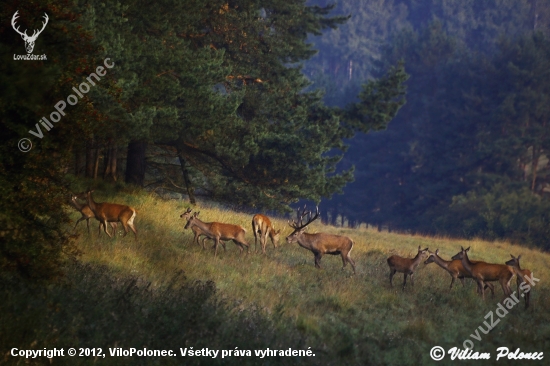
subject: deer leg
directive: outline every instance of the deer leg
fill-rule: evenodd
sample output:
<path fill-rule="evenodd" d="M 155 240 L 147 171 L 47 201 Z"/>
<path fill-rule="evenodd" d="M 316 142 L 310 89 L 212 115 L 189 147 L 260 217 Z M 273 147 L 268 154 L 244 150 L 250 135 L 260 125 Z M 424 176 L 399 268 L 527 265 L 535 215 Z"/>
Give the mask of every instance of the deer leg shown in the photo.
<path fill-rule="evenodd" d="M 414 286 L 414 273 L 411 273 L 410 276 L 411 282 L 411 286 L 415 287 Z"/>
<path fill-rule="evenodd" d="M 480 280 L 478 280 L 478 286 L 481 292 L 482 298 L 484 302 L 485 298 L 484 295 L 484 291 L 485 285 L 484 287 L 484 282 Z M 504 291 L 505 292 L 506 292 L 505 288 Z"/>
<path fill-rule="evenodd" d="M 215 259 L 217 255 L 217 253 L 218 245 L 220 240 L 219 237 L 216 237 L 215 240 Z"/>
<path fill-rule="evenodd" d="M 101 224 L 102 225 L 103 225 L 104 230 L 107 235 L 111 238 L 112 238 L 112 235 L 108 232 L 107 225 L 107 221 L 105 220 L 103 220 Z"/>
<path fill-rule="evenodd" d="M 393 281 L 392 283 L 393 278 L 394 274 L 395 276 L 396 270 L 392 268 L 390 268 L 390 277 L 389 275 L 390 282 L 390 286 L 393 287 Z"/>
<path fill-rule="evenodd" d="M 355 267 L 355 263 L 353 259 L 350 256 L 349 251 L 346 256 L 347 261 L 349 262 L 353 269 L 354 275 L 356 272 Z"/>
<path fill-rule="evenodd" d="M 452 278 L 450 286 L 450 289 L 452 289 L 455 279 L 455 276 L 451 276 Z"/>
<path fill-rule="evenodd" d="M 262 247 L 262 252 L 265 256 L 266 254 L 267 237 L 266 233 L 261 232 L 260 242 Z"/>
<path fill-rule="evenodd" d="M 124 230 L 123 238 L 127 235 L 129 231 L 128 226 L 129 226 L 127 222 L 122 221 L 123 226 Z M 137 235 L 136 236 L 137 238 Z"/>
<path fill-rule="evenodd" d="M 134 232 L 136 242 L 137 240 L 137 230 L 133 224 L 134 223 L 130 224 L 129 225 L 130 229 Z M 114 233 L 114 228 L 113 231 Z"/>
<path fill-rule="evenodd" d="M 73 229 L 74 230 L 76 230 L 76 228 L 79 222 L 87 218 L 84 216 L 83 216 L 77 220 Z"/>
<path fill-rule="evenodd" d="M 315 267 L 319 269 L 321 269 L 320 263 L 321 257 L 322 259 L 322 254 L 319 252 L 314 252 L 315 260 Z"/>
<path fill-rule="evenodd" d="M 118 223 L 116 222 L 110 222 L 110 226 L 112 227 L 113 236 L 114 235 L 116 234 L 117 226 L 118 228 Z"/>
<path fill-rule="evenodd" d="M 257 233 L 255 227 L 253 231 L 254 232 L 255 242 L 255 252 L 254 250 L 255 254 L 257 250 Z M 260 240 L 261 242 L 261 239 Z"/>
<path fill-rule="evenodd" d="M 530 303 L 530 296 L 532 289 L 532 287 L 528 292 L 524 293 L 525 297 L 524 295 L 525 303 L 525 309 L 527 309 L 529 307 Z"/>
<path fill-rule="evenodd" d="M 487 282 L 485 285 L 485 288 L 489 288 L 491 292 L 492 296 L 493 299 L 494 297 L 494 286 L 491 282 Z"/>
<path fill-rule="evenodd" d="M 402 290 L 404 291 L 407 279 L 408 274 L 405 272 L 404 275 L 404 280 Z"/>
<path fill-rule="evenodd" d="M 241 242 L 240 242 L 236 239 L 231 240 L 237 245 L 240 251 L 240 255 L 241 253 L 242 255 L 244 248 Z"/>
<path fill-rule="evenodd" d="M 463 287 L 465 286 L 465 281 L 463 276 L 459 277 L 458 277 L 461 282 Z"/>

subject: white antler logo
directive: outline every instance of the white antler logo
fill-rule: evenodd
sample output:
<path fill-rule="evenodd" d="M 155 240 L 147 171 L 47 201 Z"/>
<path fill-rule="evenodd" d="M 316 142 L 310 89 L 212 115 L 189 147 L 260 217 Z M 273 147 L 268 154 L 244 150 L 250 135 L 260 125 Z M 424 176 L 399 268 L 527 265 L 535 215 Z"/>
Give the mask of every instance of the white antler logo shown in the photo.
<path fill-rule="evenodd" d="M 24 41 L 26 50 L 29 55 L 33 51 L 36 39 L 45 28 L 47 24 L 49 19 L 46 13 L 44 14 L 45 21 L 41 30 L 34 30 L 32 36 L 28 36 L 26 33 L 27 30 L 24 32 L 19 31 L 18 26 L 16 29 L 16 20 L 18 17 L 18 11 L 12 16 L 12 21 L 11 23 L 13 28 L 16 32 L 20 34 Z"/>

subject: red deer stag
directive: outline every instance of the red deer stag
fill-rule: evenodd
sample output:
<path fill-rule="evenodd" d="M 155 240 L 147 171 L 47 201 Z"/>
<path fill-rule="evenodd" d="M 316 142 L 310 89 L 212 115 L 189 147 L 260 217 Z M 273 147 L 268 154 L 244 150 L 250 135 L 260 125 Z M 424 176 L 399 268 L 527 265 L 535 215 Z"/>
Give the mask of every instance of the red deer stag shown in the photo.
<path fill-rule="evenodd" d="M 245 246 L 248 253 L 249 249 L 249 245 L 245 239 L 246 230 L 242 226 L 215 222 L 206 223 L 197 218 L 200 212 L 195 212 L 188 220 L 185 229 L 189 228 L 198 227 L 204 235 L 211 239 L 215 240 L 215 258 L 217 255 L 218 244 L 221 242 L 225 250 L 225 245 L 222 241 L 232 240 L 239 247 L 242 255 Z M 203 244 L 204 246 L 204 239 Z"/>
<path fill-rule="evenodd" d="M 129 227 L 134 232 L 136 241 L 137 239 L 137 231 L 134 225 L 134 220 L 136 216 L 136 210 L 131 207 L 124 205 L 108 203 L 95 203 L 92 197 L 93 190 L 87 190 L 87 203 L 90 208 L 96 217 L 103 225 L 105 233 L 110 237 L 112 237 L 107 230 L 107 222 L 121 222 L 125 231 L 123 238 L 127 235 Z M 101 231 L 101 224 L 100 229 Z"/>
<path fill-rule="evenodd" d="M 82 216 L 76 222 L 74 229 L 75 231 L 77 226 L 81 221 L 86 220 L 87 224 L 88 234 L 90 234 L 89 221 L 90 218 L 96 218 L 94 214 L 87 204 L 82 204 L 78 202 L 78 198 L 85 198 L 86 194 L 85 192 L 74 195 L 71 195 L 71 204 L 76 210 L 80 212 Z M 113 232 L 115 232 L 117 228 L 117 222 L 110 222 L 111 227 L 113 228 Z M 100 221 L 100 226 L 99 230 L 101 230 L 102 223 Z"/>
<path fill-rule="evenodd" d="M 428 251 L 428 248 L 423 249 L 423 251 L 419 245 L 417 255 L 413 258 L 405 258 L 395 255 L 393 255 L 386 260 L 390 268 L 390 284 L 393 288 L 393 277 L 396 272 L 404 273 L 404 280 L 402 290 L 404 291 L 407 279 L 407 276 L 410 276 L 412 286 L 414 286 L 414 272 L 420 263 L 426 255 Z"/>
<path fill-rule="evenodd" d="M 205 242 L 208 238 L 204 232 L 197 226 L 194 226 L 190 229 L 193 231 L 194 235 L 193 243 L 197 242 L 197 245 L 202 246 L 199 242 L 200 235 L 201 236 L 205 236 L 202 240 L 202 245 L 203 249 L 207 249 L 205 247 Z M 188 221 L 192 216 L 192 212 L 191 208 L 188 208 L 187 211 L 181 214 L 180 217 Z M 220 240 L 220 245 L 221 243 L 224 248 L 226 251 L 226 247 L 224 242 Z"/>
<path fill-rule="evenodd" d="M 280 238 L 280 230 L 275 230 L 271 223 L 270 219 L 266 216 L 261 214 L 255 214 L 252 220 L 252 227 L 255 239 L 255 253 L 257 246 L 257 241 L 258 235 L 260 238 L 260 242 L 262 249 L 263 254 L 266 254 L 266 247 L 267 237 L 269 236 L 274 247 L 276 249 Z"/>
<path fill-rule="evenodd" d="M 349 237 L 323 233 L 310 234 L 305 232 L 306 227 L 319 217 L 319 210 L 317 206 L 316 213 L 312 218 L 312 212 L 306 211 L 305 205 L 303 211 L 297 210 L 297 221 L 288 224 L 295 230 L 286 238 L 287 243 L 291 244 L 296 242 L 302 247 L 309 250 L 314 254 L 315 260 L 315 267 L 321 268 L 320 263 L 321 259 L 324 254 L 337 255 L 341 255 L 343 265 L 342 269 L 344 269 L 349 261 L 355 275 L 355 263 L 350 254 L 353 248 L 354 242 Z M 303 225 L 303 217 L 308 216 L 307 222 Z"/>
<path fill-rule="evenodd" d="M 465 249 L 461 246 L 461 252 L 451 258 L 454 259 L 460 259 L 464 269 L 478 282 L 478 288 L 482 295 L 482 298 L 485 299 L 484 294 L 485 282 L 490 281 L 499 281 L 503 290 L 505 297 L 508 297 L 512 292 L 510 286 L 510 281 L 514 273 L 513 269 L 509 266 L 502 264 L 492 264 L 480 261 L 476 262 L 470 261 L 467 254 L 471 247 Z"/>
<path fill-rule="evenodd" d="M 434 262 L 449 273 L 451 275 L 452 279 L 450 286 L 450 289 L 452 289 L 455 280 L 459 278 L 464 288 L 464 278 L 473 278 L 470 273 L 465 270 L 461 262 L 462 261 L 458 259 L 449 261 L 442 259 L 438 254 L 440 249 L 436 249 L 436 252 L 432 252 L 428 251 L 429 255 L 428 259 L 423 263 L 427 264 Z M 494 296 L 494 285 L 489 282 L 485 284 L 485 288 L 489 287 L 492 293 L 493 298 Z"/>
<path fill-rule="evenodd" d="M 527 283 L 524 277 L 532 278 L 532 272 L 528 269 L 521 269 L 519 261 L 520 261 L 521 255 L 516 258 L 511 254 L 512 259 L 507 261 L 505 264 L 513 268 L 516 275 L 516 281 L 517 285 L 518 293 L 520 292 L 520 287 L 522 283 Z M 530 295 L 532 290 L 532 286 L 528 286 L 528 291 L 521 293 L 525 300 L 525 309 L 529 308 L 530 302 Z M 523 291 L 523 287 L 522 288 Z"/>

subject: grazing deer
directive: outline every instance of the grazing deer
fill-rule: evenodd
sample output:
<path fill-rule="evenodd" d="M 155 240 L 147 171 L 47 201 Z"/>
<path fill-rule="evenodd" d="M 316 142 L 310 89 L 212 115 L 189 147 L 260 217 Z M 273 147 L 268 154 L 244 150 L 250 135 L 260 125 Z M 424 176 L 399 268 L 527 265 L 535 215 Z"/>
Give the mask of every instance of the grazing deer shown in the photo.
<path fill-rule="evenodd" d="M 269 236 L 274 247 L 276 249 L 280 238 L 280 230 L 275 230 L 271 223 L 270 219 L 266 216 L 261 214 L 255 214 L 252 220 L 252 227 L 255 239 L 255 253 L 256 251 L 258 234 L 260 237 L 260 243 L 262 247 L 263 254 L 266 254 L 266 247 L 267 237 Z"/>
<path fill-rule="evenodd" d="M 71 204 L 76 210 L 80 212 L 82 216 L 76 222 L 74 229 L 75 231 L 77 226 L 81 221 L 86 220 L 87 224 L 88 234 L 90 234 L 89 221 L 90 218 L 96 218 L 94 214 L 87 204 L 82 204 L 78 202 L 77 198 L 85 197 L 86 193 L 79 193 L 81 194 L 71 195 Z M 114 232 L 115 232 L 117 228 L 117 222 L 109 222 Z M 100 231 L 102 224 L 100 221 Z"/>
<path fill-rule="evenodd" d="M 291 244 L 297 242 L 300 246 L 313 252 L 315 259 L 315 268 L 321 269 L 320 263 L 321 259 L 324 254 L 337 255 L 341 255 L 343 266 L 343 270 L 348 262 L 352 267 L 355 275 L 355 263 L 351 257 L 350 254 L 354 244 L 353 240 L 348 237 L 324 233 L 309 234 L 305 232 L 306 227 L 319 217 L 319 210 L 317 206 L 314 217 L 308 210 L 307 213 L 305 205 L 303 211 L 300 215 L 300 210 L 298 209 L 297 214 L 298 220 L 288 224 L 295 230 L 286 238 L 287 243 Z M 303 225 L 303 217 L 308 216 L 307 222 Z"/>
<path fill-rule="evenodd" d="M 136 210 L 131 207 L 124 205 L 108 203 L 95 203 L 91 195 L 93 190 L 86 191 L 87 203 L 95 216 L 103 225 L 105 233 L 110 237 L 112 237 L 107 230 L 107 222 L 121 222 L 125 231 L 123 238 L 127 235 L 129 227 L 134 232 L 136 241 L 137 239 L 137 231 L 134 225 L 134 220 L 136 216 Z M 101 224 L 99 230 L 99 234 L 101 231 Z"/>
<path fill-rule="evenodd" d="M 514 273 L 513 269 L 509 266 L 502 264 L 492 264 L 480 261 L 478 262 L 473 262 L 469 260 L 467 253 L 470 249 L 469 246 L 466 250 L 461 246 L 461 252 L 451 258 L 454 259 L 460 259 L 464 268 L 477 282 L 479 291 L 481 291 L 482 297 L 484 299 L 485 282 L 490 281 L 499 281 L 503 290 L 505 297 L 508 297 L 512 292 L 510 286 L 510 281 Z"/>
<path fill-rule="evenodd" d="M 434 262 L 449 273 L 451 275 L 452 279 L 450 286 L 450 289 L 452 289 L 455 280 L 458 278 L 461 282 L 464 288 L 464 278 L 473 278 L 470 273 L 465 270 L 461 262 L 461 260 L 457 259 L 449 261 L 444 260 L 438 255 L 439 249 L 434 252 L 428 251 L 429 255 L 428 259 L 424 262 L 426 265 Z M 494 296 L 494 285 L 488 281 L 485 285 L 486 288 L 489 287 L 492 293 L 493 298 Z"/>
<path fill-rule="evenodd" d="M 386 260 L 390 268 L 390 284 L 393 288 L 393 277 L 396 272 L 404 273 L 404 280 L 402 290 L 404 291 L 407 279 L 407 276 L 410 276 L 412 286 L 414 286 L 414 272 L 420 263 L 426 255 L 428 251 L 428 248 L 423 249 L 423 251 L 419 245 L 417 255 L 413 258 L 405 258 L 395 255 L 393 255 Z"/>
<path fill-rule="evenodd" d="M 245 239 L 246 230 L 242 226 L 215 222 L 206 223 L 197 218 L 200 212 L 195 212 L 188 220 L 185 229 L 189 228 L 198 227 L 204 235 L 211 239 L 215 240 L 215 258 L 217 255 L 218 244 L 223 240 L 232 240 L 239 247 L 242 255 L 245 246 L 248 253 L 249 249 L 249 245 Z M 225 250 L 225 245 L 222 241 L 224 248 Z M 204 246 L 204 239 L 203 244 Z"/>
<path fill-rule="evenodd" d="M 200 235 L 201 236 L 205 236 L 202 240 L 202 245 L 203 249 L 207 249 L 205 247 L 205 242 L 208 238 L 204 232 L 197 226 L 194 226 L 190 229 L 193 231 L 194 235 L 193 243 L 197 242 L 197 245 L 202 246 L 199 242 Z M 181 214 L 180 217 L 188 221 L 192 216 L 191 212 L 192 212 L 191 208 L 188 208 L 187 211 Z M 224 249 L 226 251 L 226 247 L 224 242 L 220 240 L 220 245 L 221 243 Z"/>
<path fill-rule="evenodd" d="M 520 292 L 520 288 L 521 284 L 526 282 L 525 279 L 526 276 L 530 278 L 532 277 L 532 272 L 528 269 L 521 269 L 519 261 L 521 257 L 521 254 L 516 258 L 511 254 L 512 259 L 504 263 L 513 268 L 516 275 L 516 280 L 518 293 Z M 521 293 L 525 300 L 525 309 L 529 308 L 530 302 L 530 295 L 533 287 L 530 287 L 529 291 Z"/>

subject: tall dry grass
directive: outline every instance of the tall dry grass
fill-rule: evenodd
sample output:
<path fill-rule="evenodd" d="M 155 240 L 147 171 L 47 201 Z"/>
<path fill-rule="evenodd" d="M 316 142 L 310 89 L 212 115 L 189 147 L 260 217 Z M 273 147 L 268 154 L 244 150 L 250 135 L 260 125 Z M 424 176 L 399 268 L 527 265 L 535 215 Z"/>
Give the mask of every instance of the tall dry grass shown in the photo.
<path fill-rule="evenodd" d="M 149 284 L 150 289 L 164 289 L 178 271 L 183 271 L 190 284 L 196 281 L 215 283 L 215 299 L 230 305 L 226 313 L 237 319 L 244 313 L 251 312 L 266 321 L 271 331 L 300 343 L 300 347 L 313 347 L 318 355 L 312 360 L 296 360 L 318 364 L 396 364 L 403 365 L 430 362 L 429 350 L 437 344 L 447 349 L 454 346 L 462 348 L 464 342 L 483 323 L 488 312 L 494 311 L 503 294 L 497 283 L 496 298 L 483 301 L 476 295 L 474 282 L 468 279 L 464 288 L 459 282 L 449 291 L 451 277 L 435 264 L 419 266 L 415 274 L 415 287 L 409 286 L 402 292 L 400 286 L 389 288 L 389 269 L 385 260 L 392 254 L 408 257 L 415 256 L 418 246 L 439 249 L 442 257 L 448 259 L 459 251 L 461 246 L 471 246 L 469 258 L 502 264 L 512 255 L 522 254 L 522 267 L 531 269 L 540 282 L 535 286 L 531 299 L 532 308 L 526 311 L 520 303 L 487 335 L 483 334 L 481 341 L 474 341 L 476 350 L 495 354 L 498 347 L 503 346 L 528 352 L 549 350 L 550 320 L 548 291 L 550 255 L 537 250 L 501 242 L 471 241 L 396 234 L 367 229 L 348 229 L 321 225 L 320 221 L 310 225 L 309 232 L 325 232 L 350 236 L 356 242 L 351 255 L 358 265 L 355 276 L 349 266 L 343 271 L 340 256 L 323 256 L 321 270 L 315 269 L 313 254 L 297 245 L 288 245 L 284 239 L 292 230 L 284 218 L 273 218 L 274 226 L 282 229 L 280 246 L 275 250 L 269 241 L 266 255 L 253 252 L 254 242 L 251 226 L 252 215 L 204 204 L 196 208 L 202 221 L 215 221 L 242 225 L 247 231 L 247 238 L 251 248 L 250 254 L 240 255 L 236 244 L 227 242 L 227 251 L 218 248 L 218 257 L 214 258 L 211 241 L 207 241 L 207 251 L 192 243 L 192 230 L 184 230 L 185 222 L 179 216 L 188 206 L 180 201 L 164 201 L 150 194 L 137 193 L 100 196 L 98 191 L 95 200 L 128 204 L 137 209 L 138 242 L 130 234 L 123 239 L 119 230 L 116 239 L 109 239 L 104 233 L 98 236 L 96 222 L 92 235 L 88 237 L 84 226 L 79 227 L 78 245 L 82 251 L 81 261 L 96 268 L 108 268 L 112 276 L 133 276 Z M 270 347 L 270 340 L 264 340 L 253 344 Z M 399 284 L 403 276 L 395 276 L 394 283 Z M 511 284 L 515 291 L 515 279 Z"/>

